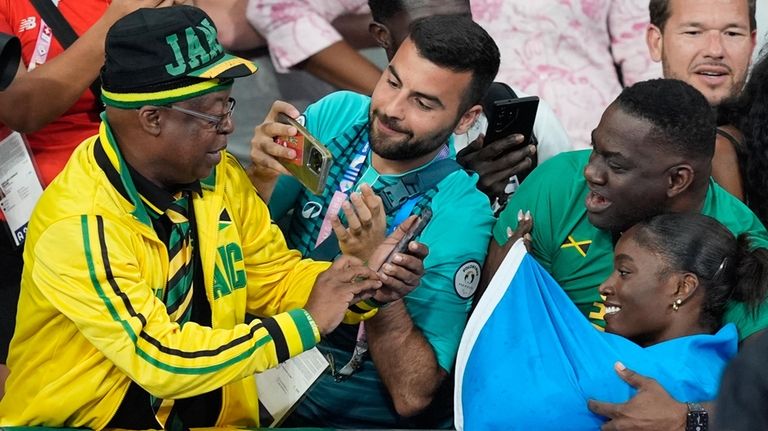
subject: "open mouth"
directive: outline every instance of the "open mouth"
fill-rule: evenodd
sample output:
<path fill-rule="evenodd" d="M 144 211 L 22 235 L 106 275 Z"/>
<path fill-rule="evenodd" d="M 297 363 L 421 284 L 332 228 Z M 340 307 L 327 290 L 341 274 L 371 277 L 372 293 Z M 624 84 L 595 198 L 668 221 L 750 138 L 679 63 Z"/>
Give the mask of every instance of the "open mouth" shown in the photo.
<path fill-rule="evenodd" d="M 605 315 L 612 315 L 617 313 L 621 311 L 621 307 L 616 305 L 610 305 L 606 304 L 605 307 Z"/>
<path fill-rule="evenodd" d="M 700 75 L 714 77 L 727 75 L 727 73 L 715 72 L 705 71 L 707 72 L 698 72 L 696 73 Z"/>
<path fill-rule="evenodd" d="M 586 197 L 585 202 L 588 211 L 594 213 L 598 213 L 603 211 L 607 209 L 613 202 L 598 193 L 591 190 Z"/>
<path fill-rule="evenodd" d="M 728 75 L 724 74 L 712 73 L 697 73 L 701 80 L 708 83 L 713 84 L 719 84 L 724 83 L 727 79 Z"/>
<path fill-rule="evenodd" d="M 706 65 L 695 68 L 694 73 L 705 81 L 713 84 L 717 84 L 725 81 L 730 74 L 730 70 L 728 67 L 721 65 Z"/>

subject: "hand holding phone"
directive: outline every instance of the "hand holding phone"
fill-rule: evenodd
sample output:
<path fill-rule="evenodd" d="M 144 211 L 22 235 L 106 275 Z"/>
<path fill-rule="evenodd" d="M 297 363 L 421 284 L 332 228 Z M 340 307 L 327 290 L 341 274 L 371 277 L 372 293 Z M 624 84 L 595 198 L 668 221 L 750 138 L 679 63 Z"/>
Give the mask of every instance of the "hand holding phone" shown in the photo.
<path fill-rule="evenodd" d="M 430 208 L 426 207 L 422 211 L 416 221 L 405 235 L 400 239 L 392 250 L 387 256 L 382 266 L 387 263 L 390 263 L 396 253 L 408 253 L 408 244 L 412 241 L 419 237 L 422 232 L 431 219 L 432 215 L 432 212 Z"/>
<path fill-rule="evenodd" d="M 513 134 L 520 134 L 524 136 L 524 140 L 518 147 L 530 144 L 540 98 L 534 96 L 519 98 L 509 86 L 500 82 L 493 82 L 483 100 L 483 109 L 488 121 L 488 127 L 485 134 L 484 144 L 489 144 Z"/>
<path fill-rule="evenodd" d="M 280 163 L 300 182 L 309 190 L 318 195 L 324 191 L 326 179 L 333 159 L 331 152 L 313 136 L 298 122 L 283 113 L 278 113 L 277 122 L 290 125 L 296 128 L 297 134 L 293 136 L 275 136 L 275 142 L 295 151 L 296 157 L 292 160 L 280 159 Z"/>
<path fill-rule="evenodd" d="M 408 220 L 404 223 L 410 223 L 408 230 L 388 253 L 377 271 L 382 277 L 382 286 L 367 302 L 376 307 L 382 307 L 407 295 L 419 286 L 424 270 L 424 260 L 428 254 L 427 246 L 421 243 L 413 250 L 409 249 L 409 244 L 418 238 L 431 219 L 432 211 L 426 207 L 415 221 Z M 403 259 L 396 262 L 392 260 L 397 253 L 403 254 Z M 380 247 L 386 247 L 385 241 Z M 391 235 L 399 235 L 398 231 Z M 381 261 L 374 257 L 375 262 Z M 373 263 L 372 269 L 377 264 Z M 383 248 L 382 253 L 387 249 Z"/>

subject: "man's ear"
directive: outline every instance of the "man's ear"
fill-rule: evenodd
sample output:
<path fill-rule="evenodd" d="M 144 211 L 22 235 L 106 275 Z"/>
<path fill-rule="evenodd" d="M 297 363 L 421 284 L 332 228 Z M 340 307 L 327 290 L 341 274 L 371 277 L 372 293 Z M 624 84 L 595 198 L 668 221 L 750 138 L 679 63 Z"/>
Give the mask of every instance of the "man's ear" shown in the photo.
<path fill-rule="evenodd" d="M 646 41 L 651 58 L 655 62 L 661 62 L 662 58 L 663 45 L 662 30 L 655 26 L 651 24 L 648 28 L 646 36 Z"/>
<path fill-rule="evenodd" d="M 668 183 L 667 194 L 668 198 L 672 198 L 680 194 L 689 188 L 695 177 L 695 171 L 691 165 L 686 163 L 682 163 L 669 168 L 667 172 L 668 176 Z"/>
<path fill-rule="evenodd" d="M 479 115 L 482 111 L 482 105 L 475 105 L 470 108 L 463 114 L 454 130 L 454 134 L 458 135 L 462 135 L 466 133 L 473 124 Z"/>
<path fill-rule="evenodd" d="M 160 134 L 162 121 L 161 120 L 160 109 L 156 106 L 142 106 L 138 111 L 139 122 L 143 130 L 151 135 L 156 137 Z"/>
<path fill-rule="evenodd" d="M 389 29 L 384 25 L 376 21 L 372 21 L 369 25 L 369 32 L 376 41 L 378 45 L 382 48 L 386 50 L 390 49 L 391 45 L 392 39 Z"/>

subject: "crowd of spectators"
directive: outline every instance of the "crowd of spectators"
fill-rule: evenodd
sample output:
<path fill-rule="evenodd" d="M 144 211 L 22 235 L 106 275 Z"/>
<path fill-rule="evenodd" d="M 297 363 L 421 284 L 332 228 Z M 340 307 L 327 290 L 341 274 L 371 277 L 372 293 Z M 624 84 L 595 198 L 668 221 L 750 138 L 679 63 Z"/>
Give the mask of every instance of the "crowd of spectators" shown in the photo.
<path fill-rule="evenodd" d="M 768 376 L 762 366 L 768 350 L 768 191 L 768 50 L 761 50 L 761 9 L 755 0 L 605 0 L 599 1 L 391 0 L 0 0 L 0 31 L 21 40 L 21 60 L 12 82 L 0 94 L 0 182 L 2 194 L 0 245 L 0 425 L 136 429 L 259 426 L 266 417 L 254 377 L 311 349 L 320 352 L 329 365 L 285 419 L 284 427 L 480 429 L 561 429 L 565 422 L 578 429 L 749 430 L 768 426 Z M 492 106 L 506 106 L 515 125 L 515 99 L 538 98 L 535 121 L 496 138 Z M 6 227 L 28 206 L 20 245 Z M 494 81 L 506 84 L 508 97 L 488 91 Z M 42 198 L 29 193 L 29 181 L 40 183 Z M 32 161 L 32 180 L 17 160 Z"/>

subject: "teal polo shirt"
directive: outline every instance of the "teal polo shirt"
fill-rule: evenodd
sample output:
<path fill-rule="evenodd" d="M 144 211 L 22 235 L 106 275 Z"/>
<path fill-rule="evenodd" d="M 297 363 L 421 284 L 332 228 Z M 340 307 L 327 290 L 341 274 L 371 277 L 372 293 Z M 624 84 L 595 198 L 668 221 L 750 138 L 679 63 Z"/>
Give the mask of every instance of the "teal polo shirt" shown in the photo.
<path fill-rule="evenodd" d="M 486 254 L 494 220 L 488 198 L 476 189 L 477 175 L 458 170 L 446 177 L 424 198 L 434 214 L 418 240 L 427 245 L 430 252 L 424 263 L 425 273 L 418 288 L 404 298 L 405 305 L 414 323 L 430 344 L 440 367 L 449 372 L 453 366 L 460 339 Z M 330 95 L 308 107 L 303 116 L 304 125 L 313 136 L 326 145 L 335 158 L 324 194 L 318 197 L 305 190 L 293 177 L 280 177 L 268 206 L 274 219 L 279 219 L 292 209 L 285 236 L 289 245 L 308 255 L 314 247 L 316 238 L 332 197 L 351 165 L 361 167 L 349 191 L 356 191 L 363 182 L 375 188 L 394 183 L 401 175 L 382 175 L 371 165 L 370 152 L 360 153 L 368 139 L 368 116 L 370 97 L 343 91 Z M 395 412 L 388 394 L 369 356 L 361 368 L 347 380 L 337 383 L 327 371 L 297 409 L 297 414 L 316 423 L 333 427 L 386 428 L 409 425 Z M 357 326 L 344 325 L 340 330 L 320 343 L 319 348 L 334 357 L 335 366 L 340 369 L 351 357 Z M 388 223 L 392 222 L 393 214 L 388 214 Z M 424 169 L 429 163 L 414 170 Z"/>

